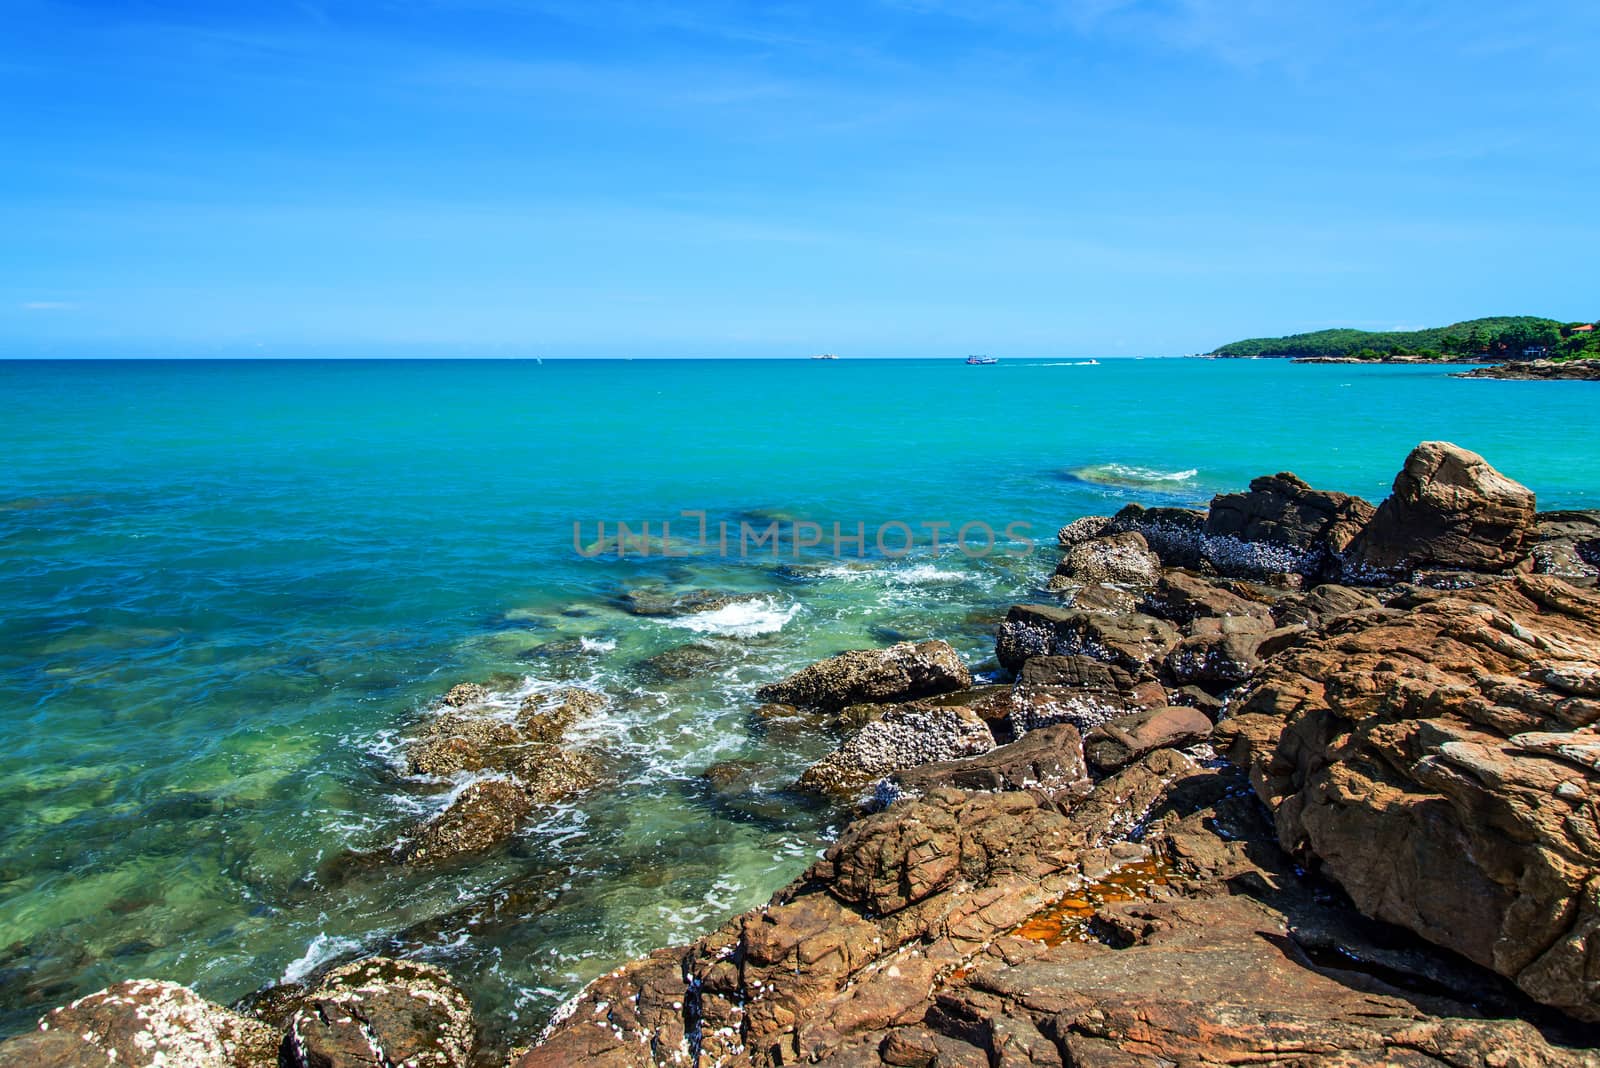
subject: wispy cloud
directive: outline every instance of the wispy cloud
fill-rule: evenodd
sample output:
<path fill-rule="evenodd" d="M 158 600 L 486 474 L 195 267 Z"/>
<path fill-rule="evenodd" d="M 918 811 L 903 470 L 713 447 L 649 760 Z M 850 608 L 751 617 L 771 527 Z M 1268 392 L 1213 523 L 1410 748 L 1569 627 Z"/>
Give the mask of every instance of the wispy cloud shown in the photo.
<path fill-rule="evenodd" d="M 19 306 L 23 310 L 40 312 L 73 310 L 76 306 L 73 302 L 42 300 L 24 302 Z"/>

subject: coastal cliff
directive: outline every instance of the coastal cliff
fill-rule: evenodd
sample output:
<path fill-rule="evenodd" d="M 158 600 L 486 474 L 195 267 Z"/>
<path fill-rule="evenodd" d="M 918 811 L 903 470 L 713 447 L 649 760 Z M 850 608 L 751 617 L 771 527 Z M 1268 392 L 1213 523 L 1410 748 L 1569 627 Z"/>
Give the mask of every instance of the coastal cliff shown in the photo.
<path fill-rule="evenodd" d="M 519 1068 L 577 1065 L 1105 1066 L 1257 1064 L 1596 1065 L 1600 996 L 1600 519 L 1588 513 L 1537 513 L 1533 494 L 1466 449 L 1431 441 L 1412 452 L 1383 503 L 1315 489 L 1288 472 L 1264 477 L 1200 510 L 1130 508 L 1065 526 L 1051 600 L 1014 606 L 995 632 L 1005 682 L 976 681 L 947 645 L 933 641 L 837 656 L 767 686 L 754 698 L 859 728 L 800 781 L 856 812 L 824 856 L 772 900 L 688 945 L 656 951 L 593 982 L 514 1063 Z M 475 1064 L 470 1014 L 446 975 L 433 966 L 375 959 L 336 969 L 308 987 L 227 1011 L 171 984 L 125 983 L 45 1016 L 38 1031 L 0 1045 L 0 1064 L 459 1065 Z M 503 728 L 518 752 L 545 745 L 533 767 L 507 760 L 509 795 L 575 787 L 576 773 L 543 783 L 563 724 L 595 699 L 577 690 Z M 447 738 L 419 739 L 416 759 L 494 761 L 498 738 L 462 720 Z M 420 829 L 419 840 L 462 840 Z"/>

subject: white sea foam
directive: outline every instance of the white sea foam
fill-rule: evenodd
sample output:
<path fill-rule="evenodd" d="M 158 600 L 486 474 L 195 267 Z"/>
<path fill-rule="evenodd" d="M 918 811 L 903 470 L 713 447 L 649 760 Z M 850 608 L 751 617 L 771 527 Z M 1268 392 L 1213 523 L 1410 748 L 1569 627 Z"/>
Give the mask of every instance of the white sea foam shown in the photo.
<path fill-rule="evenodd" d="M 297 983 L 309 976 L 324 964 L 338 957 L 360 949 L 363 945 L 359 940 L 344 936 L 330 936 L 325 933 L 319 933 L 309 943 L 304 955 L 287 966 L 279 982 L 286 983 Z"/>
<path fill-rule="evenodd" d="M 1112 462 L 1075 467 L 1066 473 L 1078 480 L 1102 485 L 1159 488 L 1165 486 L 1177 486 L 1191 481 L 1199 475 L 1198 469 L 1164 470 L 1150 467 Z"/>
<path fill-rule="evenodd" d="M 889 572 L 888 576 L 891 581 L 912 584 L 949 582 L 966 580 L 970 575 L 960 571 L 939 568 L 936 564 L 925 563 Z"/>
<path fill-rule="evenodd" d="M 780 631 L 801 610 L 798 604 L 781 607 L 770 599 L 737 602 L 714 610 L 696 613 L 670 620 L 670 625 L 705 634 L 714 634 L 738 637 L 748 637 Z"/>
<path fill-rule="evenodd" d="M 584 652 L 595 653 L 606 653 L 616 650 L 617 642 L 611 639 L 599 639 L 586 637 L 580 637 L 580 647 Z"/>

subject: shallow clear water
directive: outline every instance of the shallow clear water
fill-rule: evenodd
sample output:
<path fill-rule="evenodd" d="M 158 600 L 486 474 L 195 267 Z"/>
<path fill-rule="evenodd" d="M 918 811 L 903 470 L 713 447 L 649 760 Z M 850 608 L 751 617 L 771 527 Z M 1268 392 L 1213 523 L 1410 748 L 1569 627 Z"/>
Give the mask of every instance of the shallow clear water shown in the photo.
<path fill-rule="evenodd" d="M 1014 361 L 973 369 L 953 360 L 831 362 L 0 363 L 0 904 L 0 1031 L 25 1027 L 41 1009 L 123 977 L 171 977 L 223 1002 L 341 954 L 396 950 L 446 963 L 509 1038 L 535 1031 L 558 1001 L 619 960 L 691 935 L 766 898 L 814 857 L 832 817 L 783 790 L 832 741 L 806 732 L 765 732 L 751 714 L 755 685 L 826 653 L 905 638 L 945 636 L 982 667 L 998 609 L 1030 594 L 1052 569 L 1051 533 L 1062 521 L 1129 502 L 1200 503 L 1259 474 L 1291 469 L 1316 485 L 1381 497 L 1410 446 L 1437 437 L 1469 446 L 1538 492 L 1542 507 L 1600 507 L 1600 391 L 1590 384 L 1453 381 L 1442 370 L 1226 361 Z M 491 678 L 507 695 L 581 682 L 610 693 L 613 706 L 578 732 L 609 764 L 610 781 L 578 805 L 543 812 L 505 853 L 428 872 L 340 861 L 382 847 L 449 798 L 448 786 L 404 779 L 395 761 L 399 743 L 452 683 Z M 800 558 L 585 559 L 574 551 L 573 522 L 593 542 L 598 521 L 658 524 L 690 508 L 728 519 L 807 518 L 846 529 L 890 523 L 1028 523 L 1042 547 L 1030 555 L 972 560 L 957 552 L 837 561 L 814 549 Z M 687 620 L 633 617 L 617 601 L 624 589 L 648 585 L 762 592 L 766 600 Z M 692 641 L 706 646 L 707 666 L 691 679 L 662 678 L 642 661 Z M 717 788 L 701 774 L 721 761 L 753 761 L 748 787 Z"/>

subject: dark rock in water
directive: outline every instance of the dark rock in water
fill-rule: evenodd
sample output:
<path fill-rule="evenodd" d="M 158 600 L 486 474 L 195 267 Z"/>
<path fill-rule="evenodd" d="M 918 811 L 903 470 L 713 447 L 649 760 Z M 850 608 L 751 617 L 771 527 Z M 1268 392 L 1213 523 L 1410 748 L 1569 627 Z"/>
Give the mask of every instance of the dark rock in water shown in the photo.
<path fill-rule="evenodd" d="M 851 651 L 817 662 L 779 682 L 759 688 L 757 698 L 762 701 L 836 710 L 853 703 L 904 701 L 967 688 L 972 682 L 969 670 L 952 647 L 945 642 L 934 640 L 915 644 L 903 643 L 879 650 Z"/>
<path fill-rule="evenodd" d="M 1159 576 L 1162 561 L 1149 547 L 1143 536 L 1135 532 L 1126 532 L 1084 540 L 1069 550 L 1056 571 L 1056 577 L 1079 583 L 1107 583 L 1140 586 L 1154 585 Z"/>
<path fill-rule="evenodd" d="M 441 699 L 442 703 L 450 707 L 459 708 L 480 702 L 486 699 L 488 695 L 487 687 L 477 683 L 463 683 L 453 686 Z"/>
<path fill-rule="evenodd" d="M 924 764 L 980 754 L 995 748 L 995 739 L 983 719 L 970 708 L 959 706 L 939 708 L 915 704 L 891 706 L 881 717 L 869 722 L 831 754 L 804 771 L 797 784 L 801 789 L 841 797 L 858 796 L 865 788 L 896 771 Z"/>
<path fill-rule="evenodd" d="M 665 650 L 648 658 L 641 664 L 647 671 L 664 680 L 688 679 L 702 676 L 727 663 L 732 651 L 704 643 L 688 643 Z"/>
<path fill-rule="evenodd" d="M 468 1001 L 443 970 L 429 964 L 384 958 L 370 958 L 330 971 L 291 1020 L 280 1051 L 281 1063 L 289 1068 L 388 1068 L 402 1064 L 419 1068 L 467 1068 L 476 1043 L 476 1028 Z"/>
<path fill-rule="evenodd" d="M 525 740 L 515 725 L 487 716 L 452 713 L 431 719 L 422 735 L 407 749 L 407 769 L 411 774 L 447 776 L 460 772 L 503 766 L 506 748 Z"/>
<path fill-rule="evenodd" d="M 1078 730 L 1067 723 L 1035 730 L 1022 738 L 977 757 L 932 763 L 896 772 L 893 781 L 898 795 L 921 796 L 938 789 L 994 791 L 1040 790 L 1053 796 L 1066 792 L 1088 792 L 1088 775 L 1084 762 L 1083 745 Z"/>
<path fill-rule="evenodd" d="M 1600 596 L 1544 576 L 1520 576 L 1510 581 L 1453 593 L 1423 591 L 1394 603 L 1411 607 L 1352 614 L 1327 633 L 1270 661 L 1218 730 L 1219 746 L 1251 769 L 1252 782 L 1274 813 L 1281 843 L 1338 882 L 1361 910 L 1413 931 L 1509 978 L 1532 997 L 1585 1021 L 1600 1022 L 1600 895 L 1600 751 L 1594 726 L 1600 721 Z"/>
<path fill-rule="evenodd" d="M 1363 576 L 1378 577 L 1431 568 L 1497 571 L 1515 566 L 1535 534 L 1535 499 L 1532 491 L 1499 473 L 1478 455 L 1447 442 L 1424 442 L 1411 452 L 1394 484 L 1393 493 L 1378 509 L 1370 524 L 1351 547 L 1350 561 Z"/>
<path fill-rule="evenodd" d="M 1340 493 L 1315 490 L 1290 472 L 1253 479 L 1248 493 L 1225 494 L 1214 497 L 1203 531 L 1210 537 L 1232 537 L 1244 542 L 1263 542 L 1292 548 L 1307 554 L 1341 555 L 1374 515 L 1375 507 L 1360 498 Z"/>
<path fill-rule="evenodd" d="M 621 597 L 622 606 L 635 615 L 649 617 L 676 616 L 717 610 L 733 604 L 763 599 L 764 595 L 757 593 L 740 593 L 699 589 L 680 591 L 659 587 L 645 587 L 628 590 Z"/>
<path fill-rule="evenodd" d="M 515 782 L 533 804 L 551 804 L 575 797 L 594 787 L 601 779 L 600 762 L 589 753 L 550 745 L 531 745 L 519 749 L 507 766 Z"/>
<path fill-rule="evenodd" d="M 50 1012 L 40 1020 L 39 1031 L 0 1044 L 0 1065 L 36 1068 L 76 1068 L 82 1066 L 133 1068 L 180 1065 L 186 1068 L 265 1068 L 276 1063 L 277 1031 L 263 1022 L 245 1017 L 203 999 L 189 989 L 173 983 L 142 979 L 122 982 Z"/>
<path fill-rule="evenodd" d="M 1154 668 L 1177 641 L 1180 635 L 1168 622 L 1140 614 L 1127 615 L 1076 610 L 1047 605 L 1013 605 L 997 632 L 996 653 L 1001 664 L 1009 671 L 1018 672 L 1028 658 L 1041 655 L 1082 654 L 1122 668 L 1136 677 L 1154 677 Z"/>
<path fill-rule="evenodd" d="M 1533 360 L 1521 360 L 1455 373 L 1452 377 L 1540 381 L 1547 380 L 1600 381 L 1600 359 L 1591 358 L 1560 361 L 1539 359 Z"/>
<path fill-rule="evenodd" d="M 1186 746 L 1206 739 L 1212 731 L 1211 719 L 1196 708 L 1181 706 L 1168 706 L 1142 711 L 1111 720 L 1092 729 L 1082 742 L 1087 761 L 1102 772 L 1115 772 L 1155 749 Z"/>
<path fill-rule="evenodd" d="M 467 853 L 483 851 L 511 837 L 524 817 L 531 811 L 533 803 L 521 786 L 507 779 L 488 779 L 471 784 L 441 813 L 419 828 L 403 856 L 408 864 L 433 863 Z"/>

